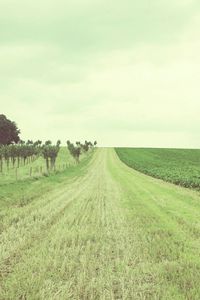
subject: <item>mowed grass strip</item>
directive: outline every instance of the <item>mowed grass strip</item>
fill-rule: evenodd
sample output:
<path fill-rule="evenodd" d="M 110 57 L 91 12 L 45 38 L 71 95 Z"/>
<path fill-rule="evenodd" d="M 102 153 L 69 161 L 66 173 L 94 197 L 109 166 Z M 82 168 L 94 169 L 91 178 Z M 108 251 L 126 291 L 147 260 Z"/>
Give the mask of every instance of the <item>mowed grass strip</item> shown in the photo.
<path fill-rule="evenodd" d="M 199 283 L 200 279 L 200 244 L 199 240 L 200 234 L 200 193 L 169 184 L 144 175 L 128 167 L 121 162 L 113 149 L 98 149 L 81 177 L 74 176 L 74 180 L 67 182 L 62 195 L 56 198 L 56 193 L 46 200 L 39 197 L 32 205 L 32 213 L 41 216 L 35 220 L 37 229 L 34 234 L 25 241 L 23 247 L 17 246 L 9 237 L 11 226 L 4 232 L 9 236 L 4 241 L 4 246 L 12 252 L 12 243 L 15 247 L 15 255 L 11 255 L 7 265 L 3 260 L 1 282 L 0 299 L 199 299 L 200 295 Z M 27 218 L 15 228 L 15 235 L 20 237 L 24 226 L 27 228 L 26 238 L 30 229 Z M 46 218 L 48 226 L 41 226 Z M 45 209 L 49 211 L 45 217 Z"/>
<path fill-rule="evenodd" d="M 8 207 L 15 206 L 20 207 L 24 206 L 31 201 L 43 193 L 51 191 L 60 184 L 62 185 L 66 180 L 71 178 L 80 177 L 84 171 L 86 166 L 90 161 L 92 157 L 95 150 L 89 152 L 81 156 L 80 163 L 77 165 L 70 155 L 67 149 L 63 148 L 59 155 L 59 159 L 64 163 L 65 159 L 67 159 L 69 154 L 69 163 L 67 167 L 68 168 L 64 168 L 57 172 L 53 172 L 44 176 L 34 177 L 30 178 L 29 176 L 17 181 L 13 179 L 9 182 L 5 183 L 0 176 L 0 217 L 3 209 Z M 71 159 L 73 161 L 70 163 Z"/>
<path fill-rule="evenodd" d="M 141 287 L 141 294 L 135 294 L 138 290 L 136 287 L 133 299 L 200 299 L 200 293 L 199 283 L 200 279 L 200 212 L 200 194 L 198 192 L 175 186 L 169 183 L 166 183 L 142 174 L 128 167 L 120 161 L 116 154 L 110 153 L 109 164 L 109 168 L 114 179 L 122 189 L 123 197 L 121 202 L 127 213 L 127 218 L 131 229 L 135 228 L 134 234 L 139 245 L 139 253 L 138 258 L 140 262 L 138 266 L 138 271 L 140 268 L 140 275 L 145 274 L 140 283 Z M 134 275 L 131 280 L 135 283 Z M 147 283 L 145 278 L 147 276 Z M 145 286 L 147 289 L 145 293 Z"/>
<path fill-rule="evenodd" d="M 145 148 L 115 148 L 116 151 L 120 159 L 129 166 L 139 171 L 151 176 L 162 179 L 169 182 L 186 187 L 200 189 L 200 150 L 196 149 L 167 149 Z"/>
<path fill-rule="evenodd" d="M 79 165 L 70 167 L 66 170 L 60 173 L 52 175 L 48 177 L 43 177 L 38 180 L 28 180 L 16 182 L 15 184 L 5 185 L 1 187 L 0 192 L 0 250 L 0 263 L 7 259 L 10 259 L 10 256 L 15 255 L 16 249 L 26 247 L 26 244 L 39 232 L 44 229 L 48 230 L 48 226 L 52 223 L 52 220 L 57 218 L 62 212 L 76 193 L 75 183 L 78 187 L 80 179 L 82 180 L 82 176 L 86 173 L 89 166 L 94 158 L 94 152 L 92 152 L 82 160 Z M 67 197 L 67 202 L 62 200 Z M 72 186 L 72 190 L 69 188 Z"/>
<path fill-rule="evenodd" d="M 48 178 L 43 178 L 38 181 L 37 192 L 37 197 L 27 202 L 23 206 L 19 205 L 17 200 L 15 205 L 9 205 L 9 199 L 7 200 L 8 204 L 1 211 L 0 252 L 0 282 L 4 280 L 12 271 L 13 266 L 19 261 L 20 261 L 22 253 L 31 247 L 45 237 L 52 226 L 57 223 L 62 216 L 64 212 L 75 198 L 79 197 L 81 192 L 84 192 L 84 182 L 89 180 L 88 179 L 87 175 L 82 179 L 83 174 L 86 174 L 86 169 L 90 168 L 91 161 L 94 159 L 94 152 L 83 159 L 79 165 L 70 169 L 66 172 L 55 175 Z M 30 185 L 34 184 L 34 180 L 28 184 Z M 83 189 L 80 190 L 80 185 L 83 185 Z M 51 192 L 46 192 L 48 191 L 51 186 Z M 46 185 L 47 190 L 45 188 Z"/>

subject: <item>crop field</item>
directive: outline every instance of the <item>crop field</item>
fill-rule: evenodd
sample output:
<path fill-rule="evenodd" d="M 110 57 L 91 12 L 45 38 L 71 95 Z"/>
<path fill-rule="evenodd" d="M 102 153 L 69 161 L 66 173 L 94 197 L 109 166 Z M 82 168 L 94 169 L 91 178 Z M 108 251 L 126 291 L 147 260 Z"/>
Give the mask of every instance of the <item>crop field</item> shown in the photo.
<path fill-rule="evenodd" d="M 70 167 L 62 172 L 46 177 L 42 177 L 37 180 L 30 179 L 1 186 L 0 195 L 0 299 L 138 299 L 200 299 L 200 195 L 198 191 L 183 188 L 145 175 L 125 165 L 119 158 L 113 148 L 98 148 L 83 158 L 78 165 Z"/>
<path fill-rule="evenodd" d="M 162 179 L 166 181 L 186 187 L 200 189 L 200 150 L 194 149 L 164 149 L 142 148 L 116 148 L 116 151 L 120 159 L 129 166 L 139 171 L 151 176 Z"/>

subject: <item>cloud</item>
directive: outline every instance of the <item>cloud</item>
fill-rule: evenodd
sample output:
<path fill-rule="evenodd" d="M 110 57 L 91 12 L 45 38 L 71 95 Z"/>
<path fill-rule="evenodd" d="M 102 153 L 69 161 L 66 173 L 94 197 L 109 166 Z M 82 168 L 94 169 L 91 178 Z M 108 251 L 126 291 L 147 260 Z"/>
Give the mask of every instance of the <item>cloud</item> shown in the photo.
<path fill-rule="evenodd" d="M 156 0 L 152 3 L 144 0 L 137 2 L 128 0 L 116 2 L 110 1 L 81 1 L 76 0 L 70 1 L 24 0 L 18 1 L 2 0 L 0 14 L 0 102 L 2 112 L 17 122 L 25 138 L 56 139 L 78 138 L 98 139 L 100 145 L 117 145 L 120 140 L 121 145 L 154 146 L 164 145 L 190 147 L 200 146 L 199 125 L 199 90 L 200 74 L 198 66 L 200 62 L 199 23 L 198 2 L 190 0 L 176 1 Z"/>

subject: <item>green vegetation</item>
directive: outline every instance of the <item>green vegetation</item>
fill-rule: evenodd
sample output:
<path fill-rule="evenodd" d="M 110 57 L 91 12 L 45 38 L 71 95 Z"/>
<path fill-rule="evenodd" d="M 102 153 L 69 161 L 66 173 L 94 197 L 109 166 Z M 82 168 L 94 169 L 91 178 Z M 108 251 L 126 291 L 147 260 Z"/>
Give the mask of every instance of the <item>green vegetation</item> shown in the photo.
<path fill-rule="evenodd" d="M 0 145 L 9 145 L 13 143 L 18 143 L 20 140 L 19 136 L 20 132 L 20 131 L 17 127 L 16 123 L 8 119 L 5 115 L 1 114 L 0 115 Z"/>
<path fill-rule="evenodd" d="M 41 155 L 42 148 L 41 146 L 42 142 L 40 141 L 33 143 L 33 141 L 28 140 L 27 142 L 21 141 L 17 144 L 4 145 L 0 145 L 0 173 L 7 171 L 11 170 L 9 169 L 11 168 L 15 168 L 15 167 L 19 168 L 20 166 L 25 165 L 31 162 L 32 162 Z"/>
<path fill-rule="evenodd" d="M 83 159 L 86 155 L 89 149 L 93 148 L 90 143 L 87 150 L 83 149 L 81 144 L 76 147 L 72 144 L 72 149 L 68 147 L 60 147 L 60 140 L 54 146 L 51 141 L 47 141 L 42 145 L 42 141 L 38 141 L 34 143 L 31 141 L 23 142 L 21 140 L 19 144 L 15 144 L 0 146 L 0 185 L 9 183 L 13 182 L 17 180 L 23 180 L 27 178 L 33 177 L 37 178 L 43 176 L 43 175 L 47 176 L 55 172 L 62 171 L 67 168 L 71 165 L 73 165 Z"/>
<path fill-rule="evenodd" d="M 42 149 L 41 151 L 46 161 L 46 168 L 48 172 L 50 168 L 52 170 L 53 170 L 55 169 L 55 165 L 56 161 L 60 148 L 61 141 L 59 139 L 56 144 L 57 145 L 52 145 L 52 142 L 50 141 L 46 141 L 44 145 L 43 144 Z"/>
<path fill-rule="evenodd" d="M 60 149 L 61 142 L 59 139 L 55 145 L 48 139 L 43 145 L 41 140 L 34 142 L 31 139 L 26 142 L 19 138 L 20 131 L 17 127 L 16 123 L 11 121 L 4 115 L 0 115 L 0 185 L 31 177 L 35 177 L 37 178 L 43 175 L 47 176 L 52 172 L 64 170 L 71 162 L 71 157 L 69 160 L 69 152 L 74 159 L 76 163 L 79 163 L 81 153 L 83 158 L 85 153 L 98 144 L 95 140 L 94 145 L 90 142 L 85 141 L 85 143 L 76 142 L 76 146 L 68 140 L 67 145 L 68 150 Z M 65 157 L 59 153 L 65 151 Z M 45 166 L 43 165 L 45 160 Z"/>
<path fill-rule="evenodd" d="M 0 196 L 1 206 L 0 271 L 0 299 L 123 299 L 200 299 L 200 249 L 199 244 L 200 228 L 199 224 L 200 216 L 200 196 L 198 192 L 181 188 L 145 175 L 129 168 L 121 162 L 113 149 L 99 149 L 89 152 L 80 163 L 61 173 L 47 177 L 43 177 L 37 181 L 29 181 L 31 187 L 29 191 L 30 195 L 29 201 L 19 202 L 20 188 L 26 181 L 12 184 L 11 194 L 7 196 L 8 190 L 4 192 L 4 201 Z M 28 184 L 24 189 L 25 193 L 24 200 L 28 195 Z M 16 198 L 14 190 L 19 194 Z"/>
<path fill-rule="evenodd" d="M 154 149 L 115 149 L 100 149 L 91 152 L 97 144 L 86 141 L 73 143 L 67 140 L 67 147 L 60 147 L 60 140 L 54 146 L 51 141 L 23 142 L 8 132 L 6 135 L 0 121 L 0 299 L 6 300 L 15 299 L 147 299 L 200 299 L 200 293 L 200 249 L 199 245 L 200 227 L 200 192 L 183 189 L 140 173 L 126 166 L 123 162 L 132 167 L 146 174 L 188 187 L 200 188 L 200 150 Z M 16 124 L 3 118 L 3 122 L 8 123 L 19 134 Z"/>
<path fill-rule="evenodd" d="M 66 148 L 61 147 L 58 158 L 58 162 L 62 167 L 62 163 L 66 158 L 66 153 L 70 163 L 67 168 L 59 172 L 55 172 L 51 173 L 51 176 L 33 177 L 25 177 L 26 173 L 26 169 L 23 168 L 24 174 L 23 180 L 15 181 L 11 181 L 6 183 L 2 181 L 0 176 L 0 220 L 2 221 L 3 216 L 2 209 L 6 208 L 17 207 L 22 207 L 32 201 L 36 198 L 41 196 L 44 193 L 52 191 L 61 185 L 66 184 L 66 182 L 75 176 L 81 176 L 85 171 L 85 167 L 90 161 L 93 155 L 93 151 L 83 157 L 78 166 L 76 166 L 72 159 L 70 162 L 71 157 Z M 38 164 L 43 163 L 45 168 L 45 162 L 41 157 L 39 160 L 34 162 L 34 164 Z"/>
<path fill-rule="evenodd" d="M 31 177 L 37 179 L 41 177 L 42 176 L 48 176 L 46 165 L 46 160 L 41 156 L 39 156 L 32 160 L 31 160 L 24 165 L 24 163 L 20 164 L 19 168 L 13 168 L 11 165 L 9 169 L 5 167 L 1 173 L 0 171 L 0 186 L 2 185 L 11 183 L 16 181 L 17 180 L 23 180 L 27 179 Z M 60 148 L 56 161 L 55 170 L 51 171 L 49 169 L 49 173 L 55 172 L 62 171 L 69 167 L 74 165 L 75 163 L 74 159 L 71 156 L 67 148 L 65 147 L 60 147 Z M 85 157 L 84 155 L 83 158 Z"/>
<path fill-rule="evenodd" d="M 79 162 L 79 158 L 82 153 L 86 153 L 87 152 L 91 149 L 93 149 L 93 147 L 97 145 L 97 143 L 95 140 L 94 145 L 90 142 L 86 141 L 85 142 L 83 145 L 82 143 L 78 141 L 76 142 L 76 146 L 68 140 L 67 142 L 67 146 L 69 151 L 72 156 L 76 161 L 78 164 Z"/>
<path fill-rule="evenodd" d="M 129 166 L 139 171 L 154 177 L 159 178 L 172 183 L 186 187 L 200 189 L 200 150 L 178 149 L 164 149 L 142 148 L 116 148 L 116 151 L 120 159 Z"/>

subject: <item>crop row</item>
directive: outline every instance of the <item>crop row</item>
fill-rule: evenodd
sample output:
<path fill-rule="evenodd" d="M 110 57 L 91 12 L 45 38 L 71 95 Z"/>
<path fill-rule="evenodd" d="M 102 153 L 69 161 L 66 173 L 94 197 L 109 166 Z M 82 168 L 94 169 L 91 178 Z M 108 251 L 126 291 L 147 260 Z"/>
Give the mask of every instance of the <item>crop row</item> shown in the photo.
<path fill-rule="evenodd" d="M 166 149 L 144 148 L 116 148 L 116 151 L 120 159 L 129 166 L 145 174 L 182 186 L 191 188 L 200 189 L 200 150 L 194 149 Z"/>

